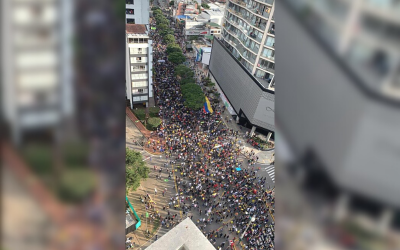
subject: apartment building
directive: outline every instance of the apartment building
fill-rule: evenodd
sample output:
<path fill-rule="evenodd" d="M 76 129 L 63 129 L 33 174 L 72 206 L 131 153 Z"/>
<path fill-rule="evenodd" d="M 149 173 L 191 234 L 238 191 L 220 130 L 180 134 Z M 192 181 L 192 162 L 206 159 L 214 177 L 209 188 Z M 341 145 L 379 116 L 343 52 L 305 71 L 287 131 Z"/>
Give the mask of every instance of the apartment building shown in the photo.
<path fill-rule="evenodd" d="M 231 52 L 258 81 L 266 88 L 274 90 L 275 86 L 275 82 L 274 78 L 275 72 L 275 35 L 274 6 L 274 0 L 229 0 L 226 7 L 223 26 L 223 39 L 225 45 Z"/>
<path fill-rule="evenodd" d="M 68 41 L 71 41 L 71 19 L 72 7 L 70 1 L 59 1 L 55 0 L 28 2 L 20 2 L 8 0 L 1 1 L 2 31 L 2 79 L 3 85 L 2 94 L 3 98 L 2 109 L 6 122 L 11 130 L 12 138 L 15 144 L 20 144 L 24 139 L 25 133 L 31 131 L 55 131 L 62 120 L 73 114 L 73 102 L 71 78 L 72 65 L 71 60 L 72 50 Z"/>
<path fill-rule="evenodd" d="M 146 26 L 142 24 L 127 24 L 126 27 L 126 96 L 130 103 L 131 109 L 136 103 L 148 107 L 150 101 L 150 106 L 154 106 L 154 102 L 152 84 L 152 40 L 150 40 Z"/>
<path fill-rule="evenodd" d="M 150 9 L 149 0 L 126 0 L 126 22 L 129 24 L 148 24 L 149 22 L 149 13 Z"/>

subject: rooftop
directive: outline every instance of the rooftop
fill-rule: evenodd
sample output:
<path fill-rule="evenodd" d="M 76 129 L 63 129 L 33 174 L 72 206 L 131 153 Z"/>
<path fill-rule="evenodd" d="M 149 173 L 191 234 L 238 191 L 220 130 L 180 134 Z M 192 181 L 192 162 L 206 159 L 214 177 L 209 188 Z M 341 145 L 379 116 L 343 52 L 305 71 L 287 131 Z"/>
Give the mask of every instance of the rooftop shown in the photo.
<path fill-rule="evenodd" d="M 146 26 L 143 24 L 126 24 L 126 33 L 129 34 L 146 34 Z"/>
<path fill-rule="evenodd" d="M 190 218 L 186 218 L 174 228 L 160 238 L 148 247 L 145 249 L 150 250 L 176 250 L 180 249 L 191 250 L 215 250 L 214 247 L 197 227 Z"/>

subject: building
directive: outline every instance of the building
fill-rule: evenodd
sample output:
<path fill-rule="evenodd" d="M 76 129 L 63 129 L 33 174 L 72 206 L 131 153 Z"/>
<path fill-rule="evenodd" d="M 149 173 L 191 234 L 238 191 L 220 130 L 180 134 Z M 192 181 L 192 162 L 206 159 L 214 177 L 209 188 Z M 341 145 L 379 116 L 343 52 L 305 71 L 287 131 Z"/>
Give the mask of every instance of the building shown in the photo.
<path fill-rule="evenodd" d="M 150 11 L 149 0 L 126 0 L 126 22 L 129 24 L 149 24 L 149 13 Z"/>
<path fill-rule="evenodd" d="M 251 134 L 257 131 L 266 135 L 268 140 L 274 139 L 275 123 L 274 114 L 275 116 L 274 108 L 275 94 L 274 90 L 269 88 L 252 75 L 227 48 L 222 41 L 214 37 L 212 47 L 211 56 L 209 64 L 209 78 L 214 82 L 224 104 L 227 108 L 229 112 L 236 120 L 236 122 L 246 127 L 251 128 Z"/>
<path fill-rule="evenodd" d="M 307 1 L 294 1 L 284 0 L 278 2 L 277 22 L 281 23 L 279 34 L 279 39 L 285 43 L 279 65 L 284 65 L 287 74 L 279 75 L 279 94 L 288 98 L 277 98 L 279 127 L 296 160 L 303 185 L 315 190 L 324 190 L 317 200 L 327 200 L 327 204 L 335 204 L 336 210 L 335 219 L 362 218 L 373 230 L 383 232 L 392 228 L 400 229 L 400 199 L 398 191 L 400 187 L 397 177 L 399 173 L 397 166 L 400 159 L 397 151 L 400 140 L 398 129 L 400 123 L 399 100 L 392 95 L 397 93 L 394 89 L 390 95 L 386 92 L 386 87 L 396 88 L 395 74 L 398 64 L 399 49 L 393 46 L 393 34 L 377 35 L 367 23 L 372 19 L 382 27 L 381 32 L 390 31 L 384 27 L 399 28 L 399 18 L 394 1 L 328 1 L 332 5 L 315 4 L 306 4 Z M 397 21 L 397 25 L 390 25 Z"/>
<path fill-rule="evenodd" d="M 152 83 L 152 41 L 150 40 L 146 26 L 142 24 L 127 24 L 126 27 L 126 96 L 132 109 L 134 104 L 139 104 L 147 107 L 151 106 L 154 106 L 154 101 Z"/>
<path fill-rule="evenodd" d="M 206 39 L 200 39 L 196 41 L 193 41 L 191 45 L 194 53 L 194 61 L 197 62 L 201 63 L 204 70 L 209 65 L 211 53 L 212 48 L 211 47 L 212 44 Z"/>
<path fill-rule="evenodd" d="M 219 9 L 220 8 L 216 8 L 214 9 L 206 9 L 201 12 L 196 18 L 198 21 L 211 22 L 216 23 L 221 26 L 223 22 L 224 15 L 224 11 Z"/>
<path fill-rule="evenodd" d="M 275 71 L 275 27 L 274 14 L 275 4 L 273 0 L 260 1 L 246 0 L 229 0 L 226 6 L 225 10 L 222 34 L 222 39 L 213 39 L 212 51 L 209 66 L 209 71 L 211 80 L 216 83 L 216 86 L 225 105 L 228 109 L 231 115 L 236 118 L 236 121 L 242 125 L 251 128 L 252 135 L 256 130 L 266 135 L 268 140 L 274 139 L 275 124 L 274 119 L 275 81 L 274 77 Z"/>
<path fill-rule="evenodd" d="M 229 0 L 226 7 L 223 32 L 223 36 L 224 44 L 239 61 L 244 65 L 246 69 L 260 81 L 269 89 L 274 89 L 275 83 L 274 79 L 275 57 L 275 35 L 274 6 L 274 0 L 257 1 L 251 0 Z"/>
<path fill-rule="evenodd" d="M 5 0 L 1 2 L 2 29 L 2 75 L 2 107 L 5 120 L 9 127 L 14 142 L 19 145 L 23 140 L 25 134 L 31 131 L 35 133 L 42 131 L 57 133 L 61 121 L 71 118 L 74 110 L 73 103 L 73 92 L 71 76 L 72 68 L 72 50 L 68 41 L 71 41 L 72 8 L 69 1 L 41 1 L 33 5 L 29 4 L 16 4 L 10 0 Z"/>
<path fill-rule="evenodd" d="M 190 218 L 187 218 L 184 220 L 148 247 L 145 249 L 150 250 L 172 250 L 170 249 L 179 250 L 215 250 L 214 246 L 210 242 L 191 220 Z"/>

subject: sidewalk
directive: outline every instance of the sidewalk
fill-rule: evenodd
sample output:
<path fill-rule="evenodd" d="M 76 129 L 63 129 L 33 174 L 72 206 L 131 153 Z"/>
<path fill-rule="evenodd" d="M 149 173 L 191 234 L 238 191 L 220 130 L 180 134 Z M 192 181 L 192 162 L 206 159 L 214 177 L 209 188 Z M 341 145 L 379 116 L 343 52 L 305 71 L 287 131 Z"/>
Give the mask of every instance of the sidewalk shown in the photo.
<path fill-rule="evenodd" d="M 156 143 L 155 147 L 158 145 L 165 145 L 165 140 L 162 138 L 157 137 L 157 135 L 151 135 L 151 131 L 147 130 L 145 127 L 134 114 L 130 109 L 129 107 L 126 107 L 126 114 L 128 117 L 135 125 L 139 130 L 143 136 L 145 136 L 147 140 L 145 141 L 143 149 L 147 151 L 149 153 L 155 155 L 162 155 L 162 153 L 158 151 L 154 152 L 152 146 L 148 147 L 147 148 L 148 142 L 148 141 L 155 142 L 160 141 L 160 144 Z"/>

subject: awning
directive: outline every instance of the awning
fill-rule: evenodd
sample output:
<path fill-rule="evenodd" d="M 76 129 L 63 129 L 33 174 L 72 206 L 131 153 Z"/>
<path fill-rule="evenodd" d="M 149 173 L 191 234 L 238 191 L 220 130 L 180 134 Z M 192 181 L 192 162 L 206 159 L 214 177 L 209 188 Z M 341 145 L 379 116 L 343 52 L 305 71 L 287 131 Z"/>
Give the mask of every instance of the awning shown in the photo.
<path fill-rule="evenodd" d="M 214 36 L 212 35 L 205 35 L 205 38 L 211 40 L 215 39 L 214 38 Z"/>

